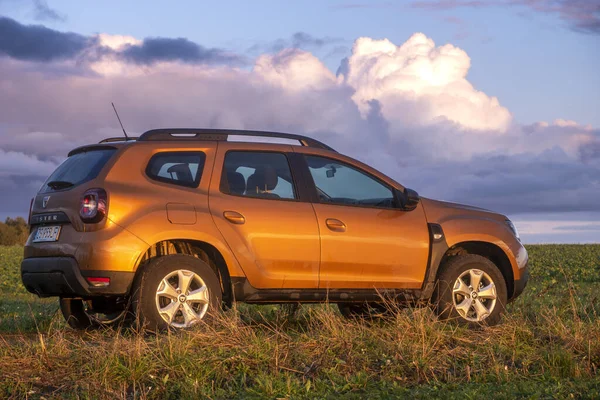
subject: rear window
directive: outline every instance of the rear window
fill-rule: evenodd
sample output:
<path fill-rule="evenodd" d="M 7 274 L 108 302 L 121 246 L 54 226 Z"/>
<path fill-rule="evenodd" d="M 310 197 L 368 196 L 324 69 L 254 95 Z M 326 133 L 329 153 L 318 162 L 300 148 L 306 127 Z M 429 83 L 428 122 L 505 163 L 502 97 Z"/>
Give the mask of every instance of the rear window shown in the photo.
<path fill-rule="evenodd" d="M 154 155 L 149 162 L 146 171 L 147 175 L 152 179 L 162 182 L 181 186 L 192 187 L 197 187 L 200 181 L 205 162 L 205 154 L 202 152 L 162 152 Z"/>
<path fill-rule="evenodd" d="M 100 149 L 75 154 L 69 157 L 51 174 L 42 187 L 40 192 L 43 193 L 66 189 L 82 184 L 96 178 L 109 159 L 114 155 L 117 149 Z M 54 185 L 53 182 L 65 182 L 61 185 Z"/>

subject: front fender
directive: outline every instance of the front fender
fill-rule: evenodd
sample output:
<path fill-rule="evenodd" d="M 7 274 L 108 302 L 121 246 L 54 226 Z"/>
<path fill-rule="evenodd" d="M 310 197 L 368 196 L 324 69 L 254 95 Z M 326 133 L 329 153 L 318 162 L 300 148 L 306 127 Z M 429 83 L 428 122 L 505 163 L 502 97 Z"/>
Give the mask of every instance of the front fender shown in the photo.
<path fill-rule="evenodd" d="M 466 242 L 483 242 L 492 244 L 500 248 L 505 254 L 510 262 L 515 280 L 521 279 L 528 260 L 527 252 L 520 242 L 513 234 L 503 221 L 499 221 L 495 219 L 482 217 L 480 218 L 458 216 L 446 220 L 440 223 L 444 232 L 446 242 L 450 248 L 458 244 Z"/>

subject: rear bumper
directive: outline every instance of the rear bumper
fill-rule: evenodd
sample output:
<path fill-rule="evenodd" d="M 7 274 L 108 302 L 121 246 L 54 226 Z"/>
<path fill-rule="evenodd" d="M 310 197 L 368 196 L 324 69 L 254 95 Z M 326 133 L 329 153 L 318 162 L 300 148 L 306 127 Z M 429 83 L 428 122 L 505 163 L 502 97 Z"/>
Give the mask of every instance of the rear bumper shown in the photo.
<path fill-rule="evenodd" d="M 23 284 L 27 290 L 41 297 L 50 297 L 54 296 L 67 297 L 85 297 L 124 295 L 128 293 L 134 277 L 134 272 L 101 271 L 92 270 L 80 271 L 77 261 L 70 257 L 39 257 L 24 259 L 21 265 L 21 275 Z M 109 285 L 102 287 L 95 287 L 85 279 L 89 277 L 102 277 L 111 279 Z"/>

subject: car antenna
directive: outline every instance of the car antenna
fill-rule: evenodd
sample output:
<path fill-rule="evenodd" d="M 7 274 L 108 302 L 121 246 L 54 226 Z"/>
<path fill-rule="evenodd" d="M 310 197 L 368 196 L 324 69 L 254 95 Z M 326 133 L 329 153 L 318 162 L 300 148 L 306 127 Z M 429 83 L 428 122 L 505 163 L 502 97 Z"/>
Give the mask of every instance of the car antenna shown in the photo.
<path fill-rule="evenodd" d="M 113 102 L 111 102 L 111 104 L 115 113 L 119 123 L 123 131 L 124 135 L 126 139 L 126 141 L 130 139 L 129 138 L 124 128 L 118 113 L 115 106 Z"/>

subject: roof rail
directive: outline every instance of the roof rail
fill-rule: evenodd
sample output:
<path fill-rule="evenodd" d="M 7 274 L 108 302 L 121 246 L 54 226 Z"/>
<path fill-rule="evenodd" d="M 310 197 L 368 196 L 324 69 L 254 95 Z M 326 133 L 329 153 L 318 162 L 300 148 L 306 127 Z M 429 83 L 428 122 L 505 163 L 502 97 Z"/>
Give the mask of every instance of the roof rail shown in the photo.
<path fill-rule="evenodd" d="M 174 128 L 172 129 L 154 129 L 146 132 L 139 136 L 138 141 L 200 141 L 204 140 L 211 141 L 227 141 L 229 135 L 238 136 L 269 137 L 296 140 L 303 146 L 325 149 L 331 151 L 336 151 L 324 143 L 314 139 L 301 135 L 284 133 L 261 131 L 237 130 L 215 129 Z"/>
<path fill-rule="evenodd" d="M 121 136 L 119 137 L 114 137 L 106 138 L 100 141 L 99 143 L 110 143 L 115 142 L 130 141 L 134 141 L 138 139 L 137 137 L 131 137 L 125 138 Z"/>

